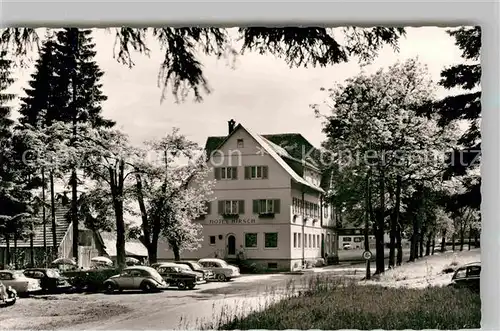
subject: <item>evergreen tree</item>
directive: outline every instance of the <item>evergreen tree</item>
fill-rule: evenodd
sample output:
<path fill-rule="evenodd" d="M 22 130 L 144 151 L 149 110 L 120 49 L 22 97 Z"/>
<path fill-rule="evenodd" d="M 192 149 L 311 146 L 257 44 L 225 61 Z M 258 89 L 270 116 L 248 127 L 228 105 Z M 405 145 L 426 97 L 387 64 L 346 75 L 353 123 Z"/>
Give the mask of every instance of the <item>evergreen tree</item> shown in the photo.
<path fill-rule="evenodd" d="M 448 176 L 465 176 L 470 170 L 479 168 L 481 141 L 480 136 L 481 100 L 480 82 L 481 74 L 481 67 L 479 61 L 481 45 L 481 29 L 478 25 L 474 27 L 463 27 L 448 31 L 449 35 L 455 38 L 455 43 L 462 52 L 462 57 L 467 63 L 452 66 L 442 71 L 440 85 L 448 89 L 459 88 L 464 91 L 460 94 L 448 96 L 436 103 L 429 109 L 441 115 L 440 125 L 445 126 L 458 120 L 466 120 L 470 126 L 458 142 L 462 148 L 455 151 L 451 156 Z M 465 204 L 478 209 L 481 203 L 480 182 L 480 175 L 473 175 L 466 179 L 467 191 L 455 197 L 459 205 Z"/>
<path fill-rule="evenodd" d="M 16 240 L 21 236 L 25 229 L 25 219 L 28 208 L 25 202 L 29 198 L 28 193 L 19 177 L 18 168 L 18 160 L 13 157 L 12 140 L 12 128 L 11 109 L 8 103 L 14 99 L 16 95 L 6 92 L 15 80 L 11 76 L 11 67 L 12 61 L 6 58 L 6 52 L 0 52 L 0 236 L 7 242 L 7 264 L 10 263 L 10 257 L 9 242 L 12 237 L 16 246 Z"/>
<path fill-rule="evenodd" d="M 81 30 L 77 28 L 64 28 L 56 33 L 55 53 L 59 64 L 57 72 L 58 80 L 58 86 L 67 88 L 70 96 L 67 106 L 60 111 L 48 113 L 46 117 L 56 120 L 71 123 L 73 130 L 71 146 L 75 147 L 78 141 L 78 125 L 82 123 L 89 123 L 94 127 L 111 127 L 116 123 L 105 119 L 100 114 L 102 110 L 101 103 L 108 98 L 101 91 L 102 86 L 99 82 L 103 74 L 94 59 L 96 53 L 94 49 L 95 45 L 92 41 L 91 30 Z M 78 185 L 77 170 L 77 163 L 72 164 L 70 184 L 72 193 L 71 200 L 71 219 L 73 223 L 73 256 L 78 261 L 78 196 L 77 189 Z"/>

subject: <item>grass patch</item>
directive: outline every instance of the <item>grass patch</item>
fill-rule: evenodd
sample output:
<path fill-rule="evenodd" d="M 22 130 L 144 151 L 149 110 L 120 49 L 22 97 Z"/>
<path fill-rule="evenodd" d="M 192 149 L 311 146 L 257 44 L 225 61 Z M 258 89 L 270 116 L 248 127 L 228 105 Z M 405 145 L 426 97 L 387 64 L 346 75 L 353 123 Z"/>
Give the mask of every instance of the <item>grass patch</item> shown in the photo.
<path fill-rule="evenodd" d="M 281 301 L 271 303 L 246 316 L 224 308 L 221 314 L 217 314 L 216 320 L 212 323 L 200 326 L 201 329 L 243 330 L 252 329 L 273 329 L 277 330 L 290 329 L 422 329 L 457 329 L 480 328 L 481 312 L 481 303 L 479 294 L 465 289 L 460 290 L 449 287 L 437 287 L 422 289 L 386 288 L 378 286 L 355 284 L 352 280 L 318 277 L 300 290 L 288 290 L 288 297 Z"/>

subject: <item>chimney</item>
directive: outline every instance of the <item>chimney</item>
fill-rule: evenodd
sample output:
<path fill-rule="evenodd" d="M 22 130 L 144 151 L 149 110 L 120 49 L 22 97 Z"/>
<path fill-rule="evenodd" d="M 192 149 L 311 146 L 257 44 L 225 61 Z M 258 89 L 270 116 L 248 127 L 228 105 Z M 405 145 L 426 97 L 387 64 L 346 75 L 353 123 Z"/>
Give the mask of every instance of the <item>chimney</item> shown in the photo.
<path fill-rule="evenodd" d="M 228 135 L 230 135 L 234 130 L 236 122 L 235 123 L 234 119 L 232 119 L 228 121 Z"/>

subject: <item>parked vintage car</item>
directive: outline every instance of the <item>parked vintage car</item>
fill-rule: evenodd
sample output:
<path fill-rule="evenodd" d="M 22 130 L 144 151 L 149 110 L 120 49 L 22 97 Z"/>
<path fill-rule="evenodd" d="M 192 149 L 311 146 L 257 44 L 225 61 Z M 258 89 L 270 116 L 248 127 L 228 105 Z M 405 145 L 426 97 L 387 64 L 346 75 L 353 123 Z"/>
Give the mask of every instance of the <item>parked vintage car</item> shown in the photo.
<path fill-rule="evenodd" d="M 10 286 L 6 287 L 1 281 L 0 283 L 0 307 L 3 306 L 10 306 L 15 304 L 17 300 L 17 291 Z"/>
<path fill-rule="evenodd" d="M 41 290 L 40 281 L 36 279 L 26 277 L 21 271 L 7 270 L 0 270 L 0 281 L 7 287 L 11 287 L 16 290 L 17 294 L 20 296 L 26 296 L 30 294 Z"/>
<path fill-rule="evenodd" d="M 213 258 L 205 258 L 198 261 L 198 263 L 203 267 L 212 270 L 217 280 L 222 281 L 228 281 L 233 278 L 240 276 L 240 270 L 238 267 L 230 265 L 225 261 L 221 259 Z"/>
<path fill-rule="evenodd" d="M 188 266 L 192 271 L 198 272 L 202 273 L 204 279 L 208 281 L 209 280 L 211 280 L 215 278 L 215 276 L 212 270 L 202 267 L 198 262 L 194 261 L 189 261 L 186 260 L 182 261 L 176 261 L 175 263 Z"/>
<path fill-rule="evenodd" d="M 103 285 L 107 293 L 113 293 L 114 291 L 133 290 L 142 290 L 145 292 L 151 292 L 166 289 L 168 285 L 157 271 L 156 269 L 145 266 L 133 266 L 123 269 L 122 273 L 111 277 L 104 281 Z"/>
<path fill-rule="evenodd" d="M 470 263 L 457 268 L 452 277 L 451 286 L 459 288 L 463 288 L 465 287 L 470 289 L 479 291 L 480 285 L 480 280 L 481 266 L 480 262 L 473 262 L 475 263 Z"/>
<path fill-rule="evenodd" d="M 59 292 L 67 290 L 72 287 L 69 282 L 67 278 L 62 276 L 57 269 L 45 268 L 29 268 L 24 270 L 23 274 L 27 277 L 39 280 L 42 291 L 49 292 Z"/>
<path fill-rule="evenodd" d="M 157 269 L 159 273 L 163 278 L 168 285 L 177 287 L 180 289 L 194 289 L 196 285 L 205 283 L 206 281 L 203 277 L 202 273 L 192 271 L 188 266 L 169 262 L 158 264 Z"/>

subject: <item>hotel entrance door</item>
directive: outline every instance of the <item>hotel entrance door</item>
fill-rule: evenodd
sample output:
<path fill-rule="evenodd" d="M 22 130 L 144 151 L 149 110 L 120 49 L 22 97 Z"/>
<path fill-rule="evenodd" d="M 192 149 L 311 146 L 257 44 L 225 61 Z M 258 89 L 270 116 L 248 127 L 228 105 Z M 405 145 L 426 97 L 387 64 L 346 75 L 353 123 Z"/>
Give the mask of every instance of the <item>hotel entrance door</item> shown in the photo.
<path fill-rule="evenodd" d="M 228 235 L 227 240 L 227 254 L 230 258 L 231 257 L 236 255 L 236 247 L 235 236 L 233 235 Z"/>

